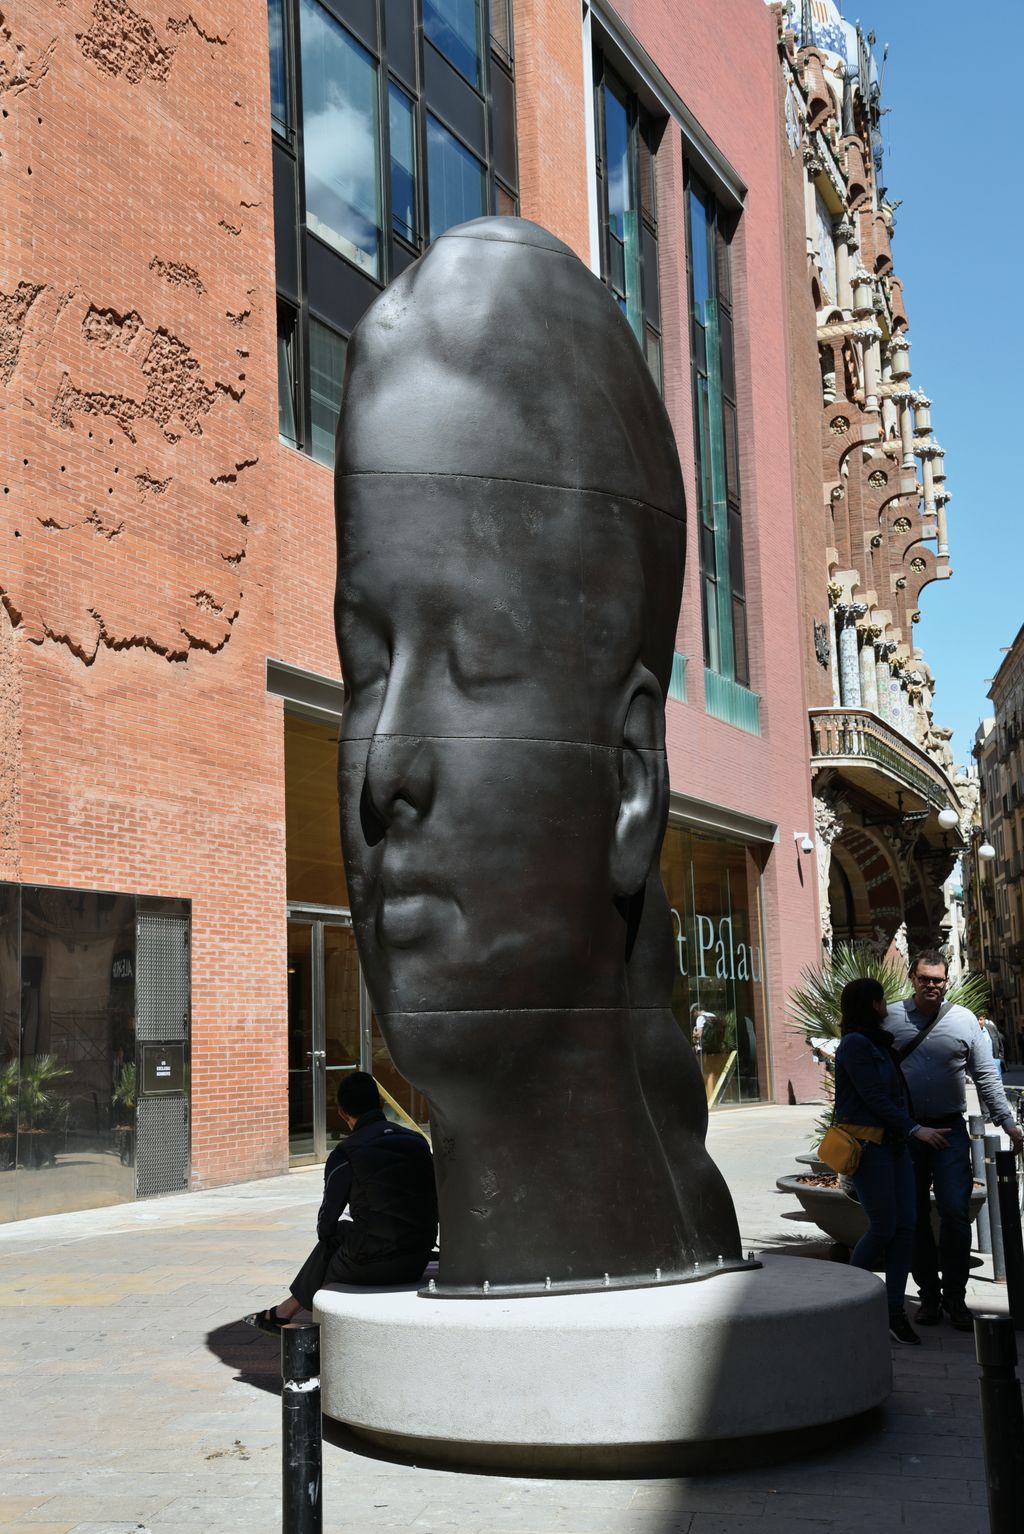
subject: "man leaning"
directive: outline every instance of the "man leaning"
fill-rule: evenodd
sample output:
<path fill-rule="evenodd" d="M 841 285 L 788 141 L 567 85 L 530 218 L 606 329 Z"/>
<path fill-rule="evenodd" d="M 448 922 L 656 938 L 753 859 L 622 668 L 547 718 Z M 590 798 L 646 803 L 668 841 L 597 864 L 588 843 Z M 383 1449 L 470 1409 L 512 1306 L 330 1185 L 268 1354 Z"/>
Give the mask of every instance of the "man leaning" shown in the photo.
<path fill-rule="evenodd" d="M 971 1010 L 944 1001 L 948 980 L 947 960 L 939 950 L 919 952 L 910 965 L 913 996 L 890 1007 L 885 1025 L 894 1037 L 916 1117 L 922 1125 L 947 1131 L 947 1143 L 940 1149 L 911 1141 L 916 1189 L 916 1224 L 912 1271 L 919 1290 L 918 1325 L 938 1325 L 945 1311 L 956 1330 L 972 1330 L 973 1318 L 965 1303 L 971 1244 L 970 1204 L 973 1182 L 969 1137 L 965 1120 L 967 1074 L 973 1079 L 987 1117 L 1007 1133 L 1017 1154 L 1024 1145 L 1024 1132 L 1014 1123 L 988 1039 Z M 936 1248 L 931 1219 L 930 1192 L 934 1189 L 941 1234 Z"/>

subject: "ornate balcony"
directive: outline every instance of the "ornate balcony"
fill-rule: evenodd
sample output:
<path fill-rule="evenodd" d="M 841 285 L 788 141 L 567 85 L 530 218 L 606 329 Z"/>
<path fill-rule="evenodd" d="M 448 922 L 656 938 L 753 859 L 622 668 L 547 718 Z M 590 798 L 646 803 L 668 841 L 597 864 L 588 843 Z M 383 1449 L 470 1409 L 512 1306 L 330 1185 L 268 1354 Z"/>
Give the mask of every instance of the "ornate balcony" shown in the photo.
<path fill-rule="evenodd" d="M 843 778 L 899 814 L 901 805 L 905 811 L 939 811 L 949 808 L 960 814 L 962 807 L 950 778 L 929 755 L 870 710 L 847 708 L 817 708 L 810 710 L 812 772 L 830 768 L 841 773 Z"/>

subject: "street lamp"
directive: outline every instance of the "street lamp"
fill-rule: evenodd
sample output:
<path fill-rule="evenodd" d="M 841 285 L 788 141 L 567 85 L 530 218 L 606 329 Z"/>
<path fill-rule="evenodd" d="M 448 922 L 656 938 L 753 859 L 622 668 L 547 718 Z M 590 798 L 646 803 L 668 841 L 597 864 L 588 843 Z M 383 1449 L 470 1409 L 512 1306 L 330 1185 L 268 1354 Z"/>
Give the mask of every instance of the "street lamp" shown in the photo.
<path fill-rule="evenodd" d="M 938 824 L 943 831 L 950 831 L 959 824 L 959 816 L 956 811 L 950 808 L 942 809 L 938 814 Z"/>
<path fill-rule="evenodd" d="M 978 858 L 984 861 L 990 861 L 996 857 L 996 850 L 989 842 L 985 841 L 978 848 Z"/>

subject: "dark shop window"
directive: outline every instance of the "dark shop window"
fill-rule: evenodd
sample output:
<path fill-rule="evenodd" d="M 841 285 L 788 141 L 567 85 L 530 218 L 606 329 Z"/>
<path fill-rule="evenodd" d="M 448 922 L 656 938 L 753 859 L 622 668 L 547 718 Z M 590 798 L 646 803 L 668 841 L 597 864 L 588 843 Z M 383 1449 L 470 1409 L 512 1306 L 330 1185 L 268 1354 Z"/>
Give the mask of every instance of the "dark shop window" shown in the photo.
<path fill-rule="evenodd" d="M 705 667 L 744 686 L 749 686 L 749 675 L 738 442 L 730 245 L 735 217 L 721 208 L 712 192 L 691 172 L 687 178 L 686 208 L 695 438 L 695 450 Z"/>
<path fill-rule="evenodd" d="M 658 235 L 655 181 L 655 154 L 662 127 L 645 109 L 598 50 L 594 61 L 598 207 L 600 216 L 602 274 L 631 325 L 658 384 L 662 387 L 662 348 L 658 262 Z"/>
<path fill-rule="evenodd" d="M 488 213 L 517 214 L 518 204 L 511 0 L 291 0 L 268 0 L 271 116 L 273 139 L 278 319 L 279 431 L 281 439 L 331 466 L 347 338 L 372 299 L 448 227 Z"/>

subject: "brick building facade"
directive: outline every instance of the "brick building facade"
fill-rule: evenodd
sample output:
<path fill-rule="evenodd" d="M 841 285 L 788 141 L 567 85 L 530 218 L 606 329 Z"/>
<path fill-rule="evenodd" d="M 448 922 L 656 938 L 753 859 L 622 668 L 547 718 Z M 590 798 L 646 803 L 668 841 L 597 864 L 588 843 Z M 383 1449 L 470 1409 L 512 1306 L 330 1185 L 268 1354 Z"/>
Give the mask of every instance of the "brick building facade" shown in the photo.
<path fill-rule="evenodd" d="M 0 1219 L 125 1196 L 134 1162 L 142 1191 L 261 1177 L 328 1149 L 331 1085 L 354 1063 L 372 1067 L 401 1110 L 422 1119 L 426 1107 L 389 1066 L 355 960 L 338 848 L 332 755 L 343 698 L 331 622 L 334 569 L 330 453 L 346 337 L 373 295 L 444 227 L 481 212 L 518 212 L 547 226 L 612 286 L 662 387 L 680 448 L 688 497 L 687 577 L 667 712 L 672 808 L 663 866 L 676 920 L 674 1010 L 701 1054 L 709 1099 L 718 1104 L 815 1096 L 818 1074 L 785 1019 L 787 990 L 822 950 L 814 819 L 829 842 L 822 805 L 929 804 L 922 850 L 948 779 L 935 738 L 909 739 L 928 700 L 910 626 L 922 585 L 946 569 L 909 482 L 927 414 L 906 430 L 902 298 L 886 263 L 890 228 L 870 162 L 870 113 L 853 93 L 854 133 L 841 132 L 842 100 L 814 97 L 821 66 L 761 0 L 669 5 L 540 0 L 457 6 L 438 0 L 242 0 L 157 13 L 145 0 L 36 0 L 0 23 L 4 220 L 0 285 L 0 425 L 5 467 L 0 585 L 0 1025 L 10 1144 L 0 1177 Z M 911 681 L 903 724 L 869 707 L 863 729 L 886 750 L 852 766 L 821 747 L 847 707 L 814 650 L 814 628 L 861 604 Z M 808 236 L 808 165 L 835 220 L 854 214 L 871 289 L 824 301 Z M 847 823 L 831 852 L 856 894 L 876 873 Z M 31 1123 L 23 1103 L 44 1055 L 57 1073 Z M 182 1155 L 160 1158 L 170 1120 L 189 1125 Z M 808 705 L 815 723 L 814 804 L 809 764 Z M 189 979 L 184 1005 L 177 998 L 183 950 Z"/>

